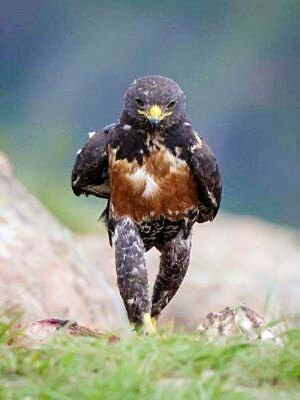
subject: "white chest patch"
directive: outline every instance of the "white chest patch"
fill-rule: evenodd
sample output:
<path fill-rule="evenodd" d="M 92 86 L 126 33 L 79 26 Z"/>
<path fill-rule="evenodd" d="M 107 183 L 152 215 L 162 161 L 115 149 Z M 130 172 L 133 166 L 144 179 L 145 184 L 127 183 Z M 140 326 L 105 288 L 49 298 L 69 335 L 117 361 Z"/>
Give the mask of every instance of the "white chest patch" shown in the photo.
<path fill-rule="evenodd" d="M 144 168 L 138 168 L 134 173 L 130 175 L 130 178 L 133 182 L 140 183 L 147 179 L 146 178 L 147 175 L 143 169 Z"/>
<path fill-rule="evenodd" d="M 130 175 L 129 179 L 137 185 L 144 184 L 146 184 L 145 188 L 142 194 L 142 197 L 149 198 L 147 197 L 152 197 L 158 192 L 159 188 L 158 184 L 155 181 L 151 175 L 144 170 L 144 168 L 138 168 L 134 173 Z"/>
<path fill-rule="evenodd" d="M 159 187 L 155 181 L 151 176 L 147 174 L 146 181 L 146 186 L 142 195 L 142 197 L 146 197 L 145 198 L 149 197 L 153 197 L 157 192 L 159 188 Z"/>

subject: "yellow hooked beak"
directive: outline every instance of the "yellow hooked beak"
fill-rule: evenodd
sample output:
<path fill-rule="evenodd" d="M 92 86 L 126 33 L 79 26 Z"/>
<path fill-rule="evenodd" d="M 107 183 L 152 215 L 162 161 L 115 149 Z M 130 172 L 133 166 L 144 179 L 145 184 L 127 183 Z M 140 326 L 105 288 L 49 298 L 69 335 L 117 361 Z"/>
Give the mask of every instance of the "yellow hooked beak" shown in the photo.
<path fill-rule="evenodd" d="M 150 121 L 152 125 L 157 126 L 158 124 L 161 120 L 163 116 L 163 113 L 161 108 L 157 105 L 154 105 L 150 107 L 148 114 L 148 118 Z"/>
<path fill-rule="evenodd" d="M 146 111 L 138 110 L 139 113 L 145 116 L 146 116 L 153 126 L 157 126 L 162 119 L 166 116 L 172 114 L 170 113 L 164 113 L 160 106 L 159 106 L 155 104 L 150 107 L 148 111 Z"/>

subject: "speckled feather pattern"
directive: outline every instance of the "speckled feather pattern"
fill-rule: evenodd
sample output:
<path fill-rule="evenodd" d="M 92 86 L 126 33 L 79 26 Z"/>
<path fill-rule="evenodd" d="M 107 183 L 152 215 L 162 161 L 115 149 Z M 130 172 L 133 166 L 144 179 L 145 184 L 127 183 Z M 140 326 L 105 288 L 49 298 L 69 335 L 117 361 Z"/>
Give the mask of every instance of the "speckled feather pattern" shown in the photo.
<path fill-rule="evenodd" d="M 135 323 L 142 323 L 142 317 L 145 312 L 150 313 L 151 307 L 147 273 L 144 256 L 145 248 L 142 240 L 139 234 L 136 224 L 129 218 L 124 218 L 116 221 L 113 239 L 115 247 L 115 256 L 118 285 L 130 322 Z"/>
<path fill-rule="evenodd" d="M 159 271 L 154 286 L 152 300 L 151 316 L 157 317 L 170 301 L 176 293 L 180 286 L 186 274 L 189 265 L 191 246 L 191 232 L 186 239 L 181 231 L 177 236 L 169 241 L 163 246 L 160 249 L 161 253 Z"/>

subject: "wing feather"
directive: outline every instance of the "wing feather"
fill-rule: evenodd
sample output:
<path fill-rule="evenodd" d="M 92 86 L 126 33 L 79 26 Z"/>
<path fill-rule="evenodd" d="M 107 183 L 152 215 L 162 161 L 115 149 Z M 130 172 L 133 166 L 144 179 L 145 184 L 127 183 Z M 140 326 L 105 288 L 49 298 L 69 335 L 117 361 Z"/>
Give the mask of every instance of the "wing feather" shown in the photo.
<path fill-rule="evenodd" d="M 108 157 L 107 148 L 108 134 L 113 125 L 107 127 L 101 132 L 93 134 L 89 139 L 81 151 L 79 151 L 74 164 L 71 181 L 73 191 L 76 196 L 80 196 L 81 194 L 90 195 L 103 198 L 109 198 L 110 192 L 108 173 Z"/>
<path fill-rule="evenodd" d="M 196 142 L 191 146 L 190 150 L 189 165 L 197 183 L 199 200 L 200 202 L 198 222 L 203 222 L 209 220 L 213 220 L 217 214 L 220 206 L 222 195 L 222 181 L 219 168 L 216 159 L 207 143 L 195 132 L 194 133 Z"/>

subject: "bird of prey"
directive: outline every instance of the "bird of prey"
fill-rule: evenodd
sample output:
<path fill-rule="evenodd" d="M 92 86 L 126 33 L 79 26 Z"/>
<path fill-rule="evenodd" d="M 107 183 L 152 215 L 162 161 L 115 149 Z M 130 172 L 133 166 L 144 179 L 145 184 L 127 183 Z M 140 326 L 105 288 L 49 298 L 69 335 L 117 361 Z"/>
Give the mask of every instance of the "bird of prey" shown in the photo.
<path fill-rule="evenodd" d="M 78 153 L 72 173 L 72 188 L 76 196 L 83 194 L 109 199 L 104 215 L 111 242 L 114 246 L 118 287 L 127 312 L 129 321 L 136 327 L 142 327 L 147 334 L 155 331 L 157 318 L 176 293 L 187 271 L 190 257 L 192 227 L 195 222 L 202 223 L 214 219 L 220 206 L 222 190 L 221 176 L 215 157 L 207 144 L 193 129 L 185 110 L 186 98 L 179 85 L 169 78 L 154 75 L 135 79 L 125 94 L 125 106 L 119 121 L 104 128 L 101 132 L 91 133 L 88 141 Z M 159 269 L 154 286 L 152 296 L 150 296 L 144 254 L 153 246 L 161 253 Z"/>

